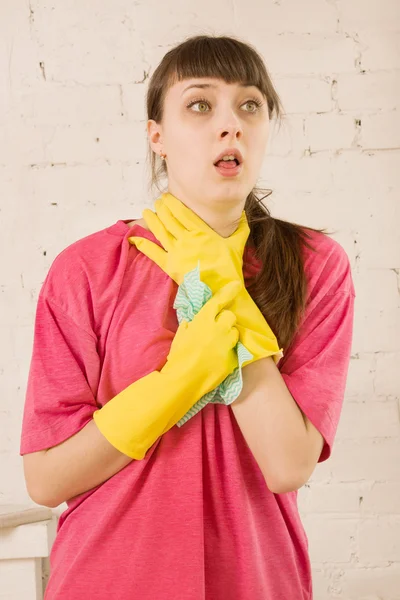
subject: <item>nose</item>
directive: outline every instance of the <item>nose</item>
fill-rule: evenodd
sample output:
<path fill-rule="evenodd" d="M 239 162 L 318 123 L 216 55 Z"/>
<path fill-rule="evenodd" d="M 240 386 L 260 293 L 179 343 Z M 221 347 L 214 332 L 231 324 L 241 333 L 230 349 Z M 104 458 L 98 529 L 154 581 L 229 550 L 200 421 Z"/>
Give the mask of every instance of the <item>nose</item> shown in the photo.
<path fill-rule="evenodd" d="M 243 133 L 241 125 L 238 121 L 237 123 L 232 122 L 232 123 L 227 125 L 223 128 L 220 129 L 219 133 L 219 137 L 225 138 L 227 137 L 230 139 L 240 139 Z"/>
<path fill-rule="evenodd" d="M 233 107 L 229 104 L 220 108 L 219 112 L 215 115 L 216 119 L 220 126 L 217 130 L 219 138 L 225 138 L 233 140 L 240 139 L 243 133 L 242 122 L 239 115 L 235 112 Z"/>

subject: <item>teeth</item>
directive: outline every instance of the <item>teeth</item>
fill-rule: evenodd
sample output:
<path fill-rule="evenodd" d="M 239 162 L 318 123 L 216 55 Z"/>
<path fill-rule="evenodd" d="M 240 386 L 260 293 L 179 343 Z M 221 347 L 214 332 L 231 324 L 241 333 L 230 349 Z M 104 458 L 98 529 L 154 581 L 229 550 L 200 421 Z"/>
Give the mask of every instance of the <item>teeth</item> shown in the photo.
<path fill-rule="evenodd" d="M 226 155 L 222 157 L 222 160 L 226 161 L 229 160 L 235 160 L 235 156 L 233 155 Z"/>

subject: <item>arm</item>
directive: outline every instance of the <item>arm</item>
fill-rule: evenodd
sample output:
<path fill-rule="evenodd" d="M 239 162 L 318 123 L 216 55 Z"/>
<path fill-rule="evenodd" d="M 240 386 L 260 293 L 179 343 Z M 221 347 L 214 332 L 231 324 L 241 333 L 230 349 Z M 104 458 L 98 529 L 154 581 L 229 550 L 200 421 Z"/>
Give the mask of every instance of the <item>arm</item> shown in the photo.
<path fill-rule="evenodd" d="M 133 459 L 120 452 L 108 442 L 98 429 L 93 419 L 85 427 L 62 443 L 52 448 L 24 455 L 23 462 L 27 491 L 32 500 L 38 504 L 53 508 L 66 501 L 99 485 L 127 466 Z"/>
<path fill-rule="evenodd" d="M 314 469 L 322 450 L 323 440 L 322 436 L 301 411 L 289 391 L 272 357 L 266 357 L 243 367 L 243 389 L 237 400 L 230 405 L 247 443 L 262 471 L 269 489 L 274 493 L 284 493 L 298 489 L 308 480 Z"/>
<path fill-rule="evenodd" d="M 83 429 L 63 442 L 24 460 L 28 492 L 34 500 L 52 507 L 98 485 L 119 471 L 133 459 L 141 460 L 157 439 L 175 425 L 200 398 L 218 385 L 236 368 L 237 358 L 234 350 L 239 336 L 230 319 L 216 319 L 217 315 L 224 315 L 224 306 L 232 301 L 240 287 L 238 282 L 232 282 L 219 291 L 199 312 L 190 323 L 183 321 L 179 326 L 170 347 L 166 362 L 160 371 L 152 371 L 128 386 L 92 413 L 92 419 Z M 30 382 L 37 382 L 40 396 L 41 382 L 31 377 Z"/>

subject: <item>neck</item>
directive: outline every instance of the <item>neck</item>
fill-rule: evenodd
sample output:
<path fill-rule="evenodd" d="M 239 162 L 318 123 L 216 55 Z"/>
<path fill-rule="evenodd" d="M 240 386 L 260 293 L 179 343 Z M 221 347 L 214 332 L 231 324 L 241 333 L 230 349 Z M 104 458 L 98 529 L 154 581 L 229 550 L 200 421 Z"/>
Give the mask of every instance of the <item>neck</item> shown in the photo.
<path fill-rule="evenodd" d="M 208 205 L 184 199 L 180 196 L 175 196 L 206 223 L 211 228 L 222 237 L 226 238 L 233 234 L 237 229 L 244 207 L 244 203 L 233 205 L 222 204 L 210 206 Z M 173 193 L 169 190 L 171 194 Z"/>

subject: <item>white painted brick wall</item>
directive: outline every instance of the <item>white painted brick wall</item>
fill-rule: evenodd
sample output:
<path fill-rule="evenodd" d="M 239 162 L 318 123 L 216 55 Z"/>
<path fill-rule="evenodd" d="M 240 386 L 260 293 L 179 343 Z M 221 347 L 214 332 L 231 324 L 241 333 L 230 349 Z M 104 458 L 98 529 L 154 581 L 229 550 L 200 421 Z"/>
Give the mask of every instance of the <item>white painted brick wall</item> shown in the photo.
<path fill-rule="evenodd" d="M 277 0 L 178 2 L 89 0 L 46 3 L 42 1 L 2 0 L 0 7 L 0 137 L 1 303 L 0 394 L 0 502 L 27 502 L 19 449 L 20 426 L 31 351 L 34 316 L 38 292 L 55 256 L 70 243 L 118 220 L 139 217 L 144 206 L 152 201 L 147 192 L 145 113 L 146 72 L 151 74 L 165 51 L 188 35 L 200 33 L 235 34 L 253 44 L 263 54 L 288 116 L 279 132 L 272 130 L 259 182 L 275 190 L 268 203 L 276 216 L 331 230 L 350 256 L 357 295 L 354 340 L 345 403 L 331 460 L 318 466 L 309 482 L 299 493 L 299 505 L 309 538 L 316 600 L 400 600 L 400 202 L 400 3 L 396 0 Z"/>

